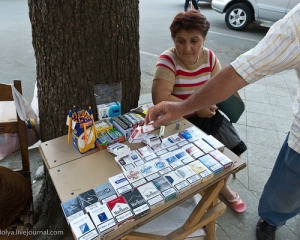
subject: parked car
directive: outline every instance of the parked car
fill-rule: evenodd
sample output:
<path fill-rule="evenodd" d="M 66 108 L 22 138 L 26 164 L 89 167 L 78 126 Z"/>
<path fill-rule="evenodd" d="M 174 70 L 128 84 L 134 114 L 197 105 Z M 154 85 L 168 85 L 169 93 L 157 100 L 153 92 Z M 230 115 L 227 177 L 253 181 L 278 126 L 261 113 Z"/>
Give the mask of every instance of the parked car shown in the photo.
<path fill-rule="evenodd" d="M 300 2 L 300 0 L 213 0 L 211 5 L 214 10 L 220 13 L 225 13 L 225 22 L 228 28 L 235 30 L 242 30 L 246 28 L 250 23 L 254 21 L 260 24 L 265 26 L 270 27 L 273 23 L 282 18 L 296 5 Z"/>

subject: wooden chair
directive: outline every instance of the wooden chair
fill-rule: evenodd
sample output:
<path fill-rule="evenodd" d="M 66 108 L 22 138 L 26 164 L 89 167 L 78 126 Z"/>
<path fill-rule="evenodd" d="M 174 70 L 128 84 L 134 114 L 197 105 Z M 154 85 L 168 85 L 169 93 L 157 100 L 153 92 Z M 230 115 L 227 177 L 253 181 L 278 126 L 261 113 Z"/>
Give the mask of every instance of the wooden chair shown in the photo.
<path fill-rule="evenodd" d="M 7 133 L 17 133 L 18 135 L 20 147 L 20 152 L 22 163 L 21 169 L 15 169 L 13 171 L 5 167 L 0 167 L 0 229 L 11 229 L 28 230 L 32 229 L 33 219 L 33 201 L 31 185 L 30 168 L 28 151 L 27 140 L 27 131 L 25 122 L 21 120 L 17 113 L 17 121 L 15 122 L 0 123 L 0 134 Z M 12 89 L 10 85 L 2 84 L 0 82 L 0 101 L 13 101 Z M 13 84 L 16 89 L 22 94 L 21 80 L 14 80 Z M 6 197 L 4 201 L 4 196 L 7 196 L 7 192 L 15 191 L 15 196 L 10 199 Z M 13 210 L 9 205 L 13 205 L 15 210 Z M 11 214 L 6 213 L 11 211 Z"/>

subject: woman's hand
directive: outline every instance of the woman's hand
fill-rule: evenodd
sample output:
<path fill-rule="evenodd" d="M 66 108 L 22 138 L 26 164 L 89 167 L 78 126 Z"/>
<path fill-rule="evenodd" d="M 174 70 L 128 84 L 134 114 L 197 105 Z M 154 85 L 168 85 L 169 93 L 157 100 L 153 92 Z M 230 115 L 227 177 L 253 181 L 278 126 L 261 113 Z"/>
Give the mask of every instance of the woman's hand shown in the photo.
<path fill-rule="evenodd" d="M 203 119 L 203 117 L 210 118 L 214 116 L 215 116 L 217 108 L 217 106 L 215 105 L 213 105 L 208 108 L 206 108 L 196 111 L 196 113 L 198 117 L 202 117 Z"/>

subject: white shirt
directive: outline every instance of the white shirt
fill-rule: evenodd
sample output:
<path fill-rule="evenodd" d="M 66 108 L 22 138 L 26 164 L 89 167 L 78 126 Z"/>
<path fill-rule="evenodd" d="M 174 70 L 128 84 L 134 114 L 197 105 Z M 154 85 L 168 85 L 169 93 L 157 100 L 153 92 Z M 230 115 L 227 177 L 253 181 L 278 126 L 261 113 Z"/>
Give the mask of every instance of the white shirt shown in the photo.
<path fill-rule="evenodd" d="M 295 69 L 298 79 L 298 88 L 297 95 L 293 107 L 293 121 L 291 126 L 289 139 L 288 142 L 288 146 L 300 154 L 300 92 L 299 88 L 300 84 L 300 10 L 300 4 L 298 4 L 282 19 L 273 24 L 273 25 L 269 30 L 266 36 L 259 42 L 257 46 L 241 55 L 234 61 L 231 64 L 238 74 L 244 78 L 248 83 L 252 83 L 267 75 L 271 75 L 286 70 Z"/>

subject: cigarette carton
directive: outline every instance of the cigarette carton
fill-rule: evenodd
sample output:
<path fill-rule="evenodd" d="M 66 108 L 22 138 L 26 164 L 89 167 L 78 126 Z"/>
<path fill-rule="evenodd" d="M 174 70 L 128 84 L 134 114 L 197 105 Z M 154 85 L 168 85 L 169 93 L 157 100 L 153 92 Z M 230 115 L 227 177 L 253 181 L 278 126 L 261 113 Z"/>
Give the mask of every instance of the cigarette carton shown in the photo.
<path fill-rule="evenodd" d="M 99 207 L 100 206 L 100 202 L 96 193 L 93 189 L 92 189 L 78 195 L 79 202 L 80 202 L 82 207 L 84 208 L 86 212 L 89 212 L 94 209 Z"/>
<path fill-rule="evenodd" d="M 117 198 L 117 194 L 112 186 L 109 182 L 107 182 L 105 183 L 100 185 L 94 188 L 94 190 L 96 193 L 101 204 L 105 204 L 109 201 L 113 199 Z"/>
<path fill-rule="evenodd" d="M 157 207 L 161 205 L 165 202 L 163 197 L 160 192 L 151 181 L 137 188 L 138 190 L 146 201 L 147 201 L 151 209 L 155 209 Z"/>
<path fill-rule="evenodd" d="M 223 151 L 225 147 L 225 145 L 219 141 L 214 137 L 212 135 L 208 135 L 204 137 L 202 137 L 202 141 L 203 140 L 210 145 L 215 149 L 217 149 L 222 152 L 223 152 Z"/>
<path fill-rule="evenodd" d="M 223 165 L 221 164 L 215 159 L 210 155 L 206 154 L 208 155 L 205 155 L 199 158 L 198 160 L 201 162 L 207 167 L 215 174 L 217 174 L 223 171 L 224 169 Z"/>
<path fill-rule="evenodd" d="M 168 162 L 162 159 L 157 159 L 153 160 L 149 162 L 153 167 L 160 175 L 163 175 L 173 170 L 169 165 Z"/>
<path fill-rule="evenodd" d="M 186 165 L 176 170 L 175 171 L 183 178 L 188 181 L 188 183 L 192 186 L 199 184 L 202 182 L 202 178 L 192 170 L 189 166 Z"/>
<path fill-rule="evenodd" d="M 164 175 L 167 180 L 172 184 L 179 193 L 182 193 L 190 189 L 191 185 L 175 171 L 172 171 Z"/>
<path fill-rule="evenodd" d="M 106 204 L 104 205 L 100 205 L 100 207 L 92 210 L 89 212 L 91 218 L 97 229 L 100 236 L 101 237 L 108 233 L 117 229 L 118 227 L 109 209 Z"/>
<path fill-rule="evenodd" d="M 154 159 L 157 158 L 156 154 L 155 154 L 149 150 L 150 149 L 146 146 L 142 147 L 136 150 L 136 151 L 142 159 L 144 159 L 146 162 Z"/>
<path fill-rule="evenodd" d="M 131 192 L 127 193 L 126 193 L 123 195 L 126 201 L 130 207 L 133 213 L 134 213 L 135 219 L 138 219 L 150 213 L 150 208 L 147 202 L 143 197 L 140 192 L 137 189 Z"/>
<path fill-rule="evenodd" d="M 179 135 L 190 142 L 193 142 L 199 138 L 197 137 L 195 137 L 189 130 L 185 129 L 185 130 L 179 133 Z"/>
<path fill-rule="evenodd" d="M 197 139 L 199 140 L 192 142 L 205 153 L 208 153 L 214 150 L 216 150 L 204 140 L 202 139 Z"/>
<path fill-rule="evenodd" d="M 183 148 L 189 155 L 195 159 L 196 159 L 206 154 L 202 151 L 192 143 L 191 143 L 189 144 L 188 144 L 184 146 L 182 146 L 182 150 Z"/>
<path fill-rule="evenodd" d="M 165 199 L 165 202 L 169 201 L 177 197 L 179 194 L 175 189 L 164 176 L 160 176 L 162 177 L 157 178 L 152 181 L 153 183 L 160 192 L 161 192 Z"/>
<path fill-rule="evenodd" d="M 132 162 L 130 159 L 125 157 L 120 159 L 121 158 L 115 157 L 116 162 L 119 164 L 123 171 L 126 171 L 134 169 L 136 167 Z"/>
<path fill-rule="evenodd" d="M 201 130 L 195 126 L 190 127 L 185 129 L 195 137 L 199 139 L 201 139 L 201 138 L 206 136 L 207 134 L 205 133 Z"/>
<path fill-rule="evenodd" d="M 134 216 L 128 204 L 123 196 L 119 196 L 119 197 L 108 202 L 107 201 L 107 205 L 111 212 L 113 216 L 116 220 L 119 227 L 124 225 L 125 223 L 130 222 L 134 220 Z"/>
<path fill-rule="evenodd" d="M 157 169 L 155 169 L 153 165 L 149 162 L 146 162 L 145 164 L 138 167 L 137 167 L 138 169 L 141 173 L 144 178 L 148 181 L 150 181 L 160 176 L 160 175 Z"/>
<path fill-rule="evenodd" d="M 228 158 L 228 157 L 218 150 L 215 150 L 209 153 L 212 156 L 219 162 L 223 165 L 225 169 L 231 167 L 233 164 L 232 160 Z"/>
<path fill-rule="evenodd" d="M 136 167 L 144 164 L 145 162 L 137 153 L 135 150 L 132 150 L 130 154 L 128 156 L 124 157 L 126 161 L 127 159 L 131 160 L 131 161 L 134 165 Z"/>
<path fill-rule="evenodd" d="M 202 182 L 205 182 L 210 179 L 214 177 L 214 173 L 210 170 L 202 163 L 198 160 L 195 160 L 195 161 L 188 164 L 189 167 L 197 174 L 199 174 L 202 179 Z"/>
<path fill-rule="evenodd" d="M 88 214 L 85 214 L 81 216 L 75 219 L 74 219 L 70 222 L 70 226 L 77 240 L 91 240 L 99 236 L 94 224 L 93 223 Z"/>
<path fill-rule="evenodd" d="M 171 169 L 176 169 L 184 165 L 182 161 L 181 161 L 172 153 L 168 153 L 166 154 L 165 154 L 161 156 L 160 155 L 160 159 L 164 160 L 173 168 Z"/>
<path fill-rule="evenodd" d="M 125 174 L 121 173 L 119 174 L 109 178 L 109 181 L 112 186 L 116 192 L 118 196 L 119 196 L 125 193 L 133 190 L 130 184 L 127 179 L 124 175 Z"/>
<path fill-rule="evenodd" d="M 81 205 L 77 197 L 77 196 L 69 200 L 62 203 L 61 202 L 61 206 L 67 221 L 69 223 L 73 220 L 85 214 L 84 210 Z"/>
<path fill-rule="evenodd" d="M 137 187 L 142 185 L 148 182 L 146 180 L 143 176 L 140 171 L 136 168 L 128 171 L 125 171 L 124 174 L 128 181 L 132 186 L 133 188 L 137 188 Z"/>

